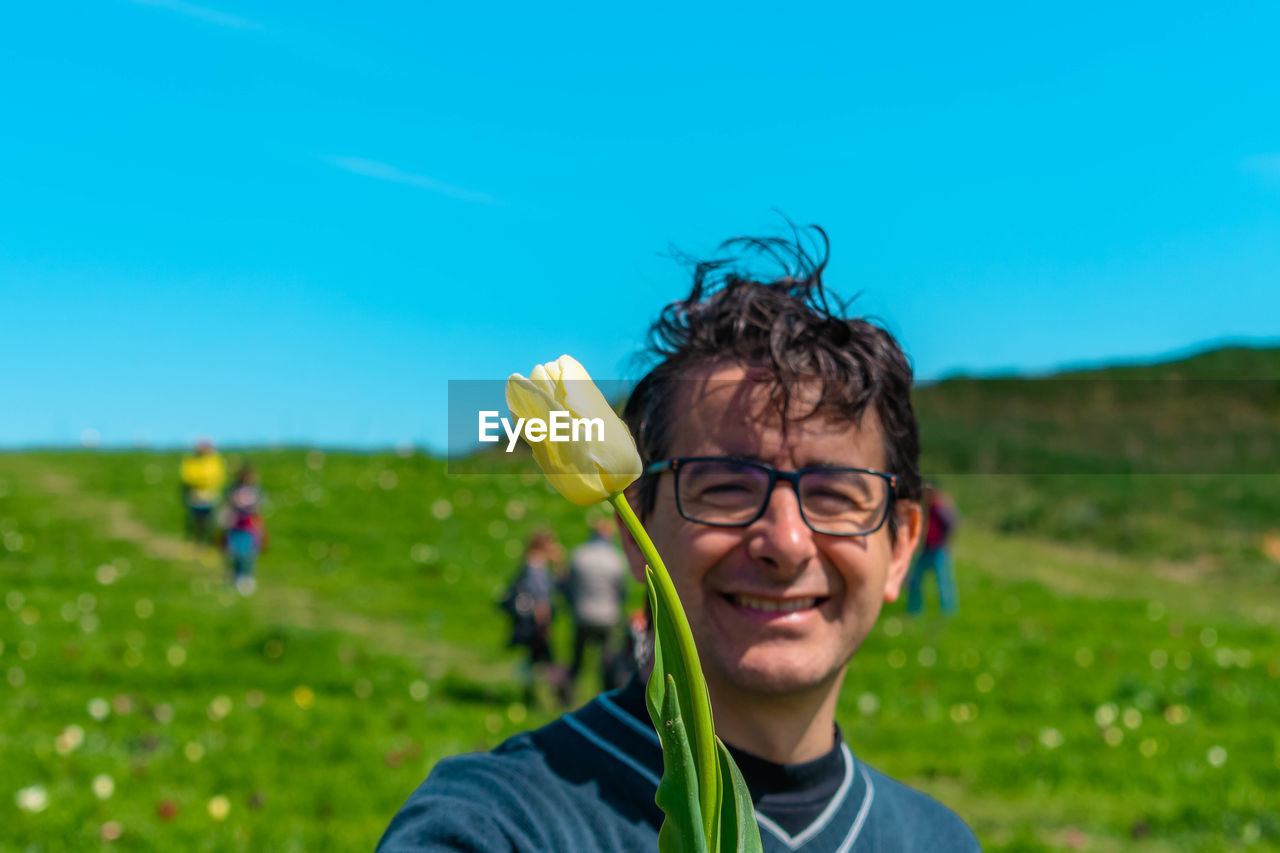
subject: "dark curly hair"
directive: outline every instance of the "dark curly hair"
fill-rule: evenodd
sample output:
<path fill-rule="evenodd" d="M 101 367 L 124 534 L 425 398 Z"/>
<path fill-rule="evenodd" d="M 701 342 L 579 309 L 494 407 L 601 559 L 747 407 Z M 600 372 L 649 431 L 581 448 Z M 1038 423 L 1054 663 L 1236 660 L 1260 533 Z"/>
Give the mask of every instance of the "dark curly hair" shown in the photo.
<path fill-rule="evenodd" d="M 875 411 L 883 432 L 889 472 L 897 475 L 896 498 L 919 501 L 922 495 L 918 428 L 911 402 L 912 368 L 898 343 L 888 331 L 862 318 L 847 316 L 848 304 L 827 291 L 822 280 L 830 251 L 826 232 L 814 225 L 807 227 L 815 252 L 807 247 L 801 230 L 793 227 L 791 237 L 737 237 L 722 243 L 716 259 L 694 262 L 693 284 L 689 296 L 666 306 L 651 327 L 645 355 L 658 361 L 631 392 L 623 414 L 646 463 L 664 458 L 671 443 L 672 411 L 677 383 L 694 368 L 728 361 L 763 369 L 774 379 L 772 399 L 785 427 L 794 388 L 816 380 L 821 394 L 803 418 L 826 412 L 858 424 L 869 407 Z M 645 476 L 638 484 L 641 516 L 651 513 L 656 500 L 657 477 Z M 778 276 L 767 280 L 743 265 L 744 257 L 762 257 L 780 269 Z M 897 531 L 896 514 L 890 514 L 890 533 Z"/>

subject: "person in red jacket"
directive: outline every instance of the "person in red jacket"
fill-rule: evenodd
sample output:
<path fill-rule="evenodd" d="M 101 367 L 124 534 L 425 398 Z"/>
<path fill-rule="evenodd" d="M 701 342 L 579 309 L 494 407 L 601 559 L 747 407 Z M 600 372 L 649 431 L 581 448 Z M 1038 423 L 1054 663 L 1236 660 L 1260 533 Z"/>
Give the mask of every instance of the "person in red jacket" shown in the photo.
<path fill-rule="evenodd" d="M 266 546 L 267 534 L 261 511 L 262 495 L 255 471 L 246 464 L 238 473 L 232 486 L 226 494 L 226 523 L 223 542 L 233 583 L 242 595 L 251 595 L 257 587 L 254 575 L 257 559 Z"/>
<path fill-rule="evenodd" d="M 958 603 L 952 562 L 949 550 L 949 539 L 958 517 L 954 503 L 949 496 L 935 484 L 926 484 L 924 492 L 924 505 L 926 520 L 926 529 L 923 548 L 913 565 L 907 580 L 908 592 L 907 612 L 915 616 L 923 611 L 923 588 L 924 576 L 931 571 L 936 574 L 940 609 L 944 614 L 951 615 L 956 612 Z"/>

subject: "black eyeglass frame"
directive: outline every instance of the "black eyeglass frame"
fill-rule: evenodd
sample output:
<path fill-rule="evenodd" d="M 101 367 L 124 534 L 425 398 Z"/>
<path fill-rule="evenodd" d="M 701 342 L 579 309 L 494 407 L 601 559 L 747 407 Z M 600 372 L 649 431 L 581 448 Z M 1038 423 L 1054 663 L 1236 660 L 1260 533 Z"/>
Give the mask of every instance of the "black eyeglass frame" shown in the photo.
<path fill-rule="evenodd" d="M 870 536 L 883 527 L 891 512 L 896 499 L 896 475 L 871 469 L 834 466 L 810 466 L 794 471 L 783 471 L 757 461 L 732 457 L 700 457 L 676 457 L 650 463 L 644 467 L 644 474 L 658 474 L 669 470 L 675 475 L 674 491 L 678 511 L 682 518 L 693 523 L 726 528 L 747 527 L 759 520 L 766 513 L 774 489 L 779 481 L 789 482 L 796 494 L 797 502 L 802 520 L 811 530 L 822 535 L 846 537 Z M 730 523 L 720 522 L 709 522 L 693 518 L 685 513 L 680 498 L 679 479 L 680 467 L 693 462 L 733 462 L 765 471 L 770 479 L 758 512 L 748 520 Z M 804 503 L 800 496 L 799 481 L 803 475 L 814 471 L 835 472 L 845 471 L 872 475 L 886 481 L 888 485 L 888 497 L 883 515 L 874 527 L 866 531 L 857 533 L 836 533 L 818 529 L 810 521 L 804 511 Z"/>

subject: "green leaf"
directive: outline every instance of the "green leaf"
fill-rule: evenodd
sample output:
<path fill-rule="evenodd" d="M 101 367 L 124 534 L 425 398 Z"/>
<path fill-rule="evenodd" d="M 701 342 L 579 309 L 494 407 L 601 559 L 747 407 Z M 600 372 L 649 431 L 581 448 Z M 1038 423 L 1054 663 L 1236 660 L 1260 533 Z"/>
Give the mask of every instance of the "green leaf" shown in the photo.
<path fill-rule="evenodd" d="M 694 766 L 693 786 L 700 804 L 703 832 L 711 849 L 715 850 L 719 827 L 719 804 L 722 790 L 709 697 L 689 628 L 672 582 L 665 571 L 659 572 L 648 566 L 646 576 L 654 625 L 654 668 L 646 692 L 647 705 L 656 729 L 660 726 L 667 676 L 671 676 L 679 689 L 676 698 L 688 732 Z"/>
<path fill-rule="evenodd" d="M 666 816 L 660 829 L 658 841 L 660 853 L 708 853 L 708 840 L 704 834 L 701 810 L 698 799 L 697 775 L 685 725 L 679 706 L 678 689 L 672 674 L 660 679 L 655 671 L 654 679 L 663 686 L 658 730 L 663 751 L 664 769 L 655 800 Z"/>
<path fill-rule="evenodd" d="M 739 851 L 743 853 L 762 853 L 762 843 L 750 793 L 740 772 L 727 749 L 717 736 L 716 740 L 722 777 L 730 781 L 728 788 L 732 795 L 721 799 L 719 851 Z"/>

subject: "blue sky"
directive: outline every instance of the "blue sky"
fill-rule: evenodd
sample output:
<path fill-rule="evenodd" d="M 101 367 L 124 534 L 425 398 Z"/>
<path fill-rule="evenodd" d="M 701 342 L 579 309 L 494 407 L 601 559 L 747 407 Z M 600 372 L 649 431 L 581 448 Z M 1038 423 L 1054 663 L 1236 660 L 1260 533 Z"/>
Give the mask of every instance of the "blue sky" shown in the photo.
<path fill-rule="evenodd" d="M 377 4 L 159 0 L 13 5 L 0 32 L 4 133 L 0 134 L 1 445 L 77 443 L 89 428 L 107 444 L 180 444 L 204 433 L 224 442 L 306 441 L 329 445 L 444 444 L 447 379 L 496 379 L 570 351 L 600 377 L 622 377 L 653 313 L 688 287 L 685 272 L 662 254 L 672 245 L 699 255 L 732 234 L 778 231 L 777 209 L 832 235 L 830 283 L 898 333 L 923 378 L 1148 357 L 1223 339 L 1276 339 L 1280 325 L 1280 113 L 1280 7 L 1270 3 L 884 4 L 578 6 Z"/>

